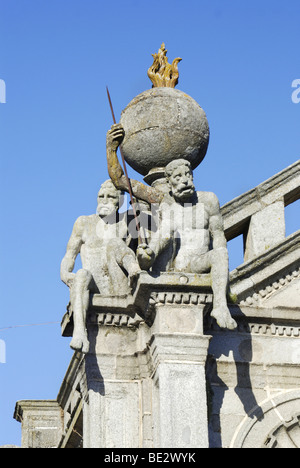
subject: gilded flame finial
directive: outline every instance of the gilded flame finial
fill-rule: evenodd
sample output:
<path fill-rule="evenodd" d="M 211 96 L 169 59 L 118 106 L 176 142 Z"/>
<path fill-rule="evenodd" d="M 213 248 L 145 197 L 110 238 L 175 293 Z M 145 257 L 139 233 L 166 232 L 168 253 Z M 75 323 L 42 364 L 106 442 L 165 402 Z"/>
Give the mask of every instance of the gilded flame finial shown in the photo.
<path fill-rule="evenodd" d="M 163 42 L 157 54 L 152 54 L 154 59 L 152 66 L 148 70 L 148 76 L 152 82 L 154 87 L 167 87 L 174 88 L 178 82 L 179 73 L 178 72 L 178 63 L 183 59 L 177 58 L 173 60 L 172 64 L 168 64 L 168 59 L 166 55 L 167 51 Z"/>

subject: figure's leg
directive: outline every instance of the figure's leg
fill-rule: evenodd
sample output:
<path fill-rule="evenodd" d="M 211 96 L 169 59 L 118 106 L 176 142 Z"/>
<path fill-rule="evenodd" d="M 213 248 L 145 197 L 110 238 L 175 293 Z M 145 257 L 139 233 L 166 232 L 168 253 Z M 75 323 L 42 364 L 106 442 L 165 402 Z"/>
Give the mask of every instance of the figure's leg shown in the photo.
<path fill-rule="evenodd" d="M 133 251 L 128 247 L 122 239 L 117 238 L 110 242 L 107 249 L 107 255 L 109 264 L 109 268 L 111 271 L 111 275 L 115 273 L 113 277 L 117 276 L 122 267 L 128 274 L 128 282 L 127 287 L 125 284 L 125 289 L 131 288 L 138 274 L 141 270 L 135 255 Z M 117 268 L 117 270 L 114 269 Z"/>
<path fill-rule="evenodd" d="M 89 285 L 92 279 L 92 275 L 88 270 L 80 269 L 76 274 L 71 289 L 71 302 L 73 313 L 74 328 L 73 335 L 70 345 L 72 349 L 86 353 L 89 351 L 89 345 L 86 328 L 86 315 L 89 303 Z"/>
<path fill-rule="evenodd" d="M 137 261 L 133 251 L 126 246 L 126 250 L 123 250 L 123 256 L 121 259 L 119 264 L 127 271 L 128 275 L 129 282 L 129 286 L 132 287 L 133 286 L 137 276 L 139 272 L 140 273 L 141 269 Z"/>
<path fill-rule="evenodd" d="M 211 267 L 211 272 L 213 295 L 213 309 L 211 314 L 216 320 L 218 324 L 221 328 L 235 329 L 237 325 L 235 321 L 231 316 L 230 312 L 227 305 L 228 272 L 228 253 L 226 248 L 218 248 L 220 249 L 213 250 L 209 252 Z"/>

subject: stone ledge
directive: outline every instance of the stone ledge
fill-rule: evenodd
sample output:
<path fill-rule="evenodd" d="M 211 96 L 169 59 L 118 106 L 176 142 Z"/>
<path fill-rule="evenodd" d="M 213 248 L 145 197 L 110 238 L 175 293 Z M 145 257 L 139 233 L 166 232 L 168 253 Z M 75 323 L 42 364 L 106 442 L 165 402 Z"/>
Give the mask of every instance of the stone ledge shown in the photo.
<path fill-rule="evenodd" d="M 230 311 L 232 316 L 236 321 L 238 325 L 236 330 L 232 331 L 226 331 L 226 337 L 239 334 L 268 336 L 273 336 L 300 339 L 300 317 L 298 308 L 286 307 L 267 308 L 265 307 L 256 307 L 237 305 L 230 305 Z M 219 333 L 224 335 L 224 331 L 219 328 L 215 321 L 208 317 L 205 324 L 205 333 Z"/>
<path fill-rule="evenodd" d="M 125 296 L 103 296 L 99 294 L 92 294 L 90 300 L 89 316 L 92 323 L 100 323 L 104 325 L 127 326 L 136 326 L 142 321 L 152 320 L 152 312 L 150 309 L 158 303 L 193 304 L 193 305 L 204 304 L 211 301 L 212 295 L 210 274 L 205 274 L 201 275 L 184 273 L 170 272 L 165 272 L 157 276 L 147 272 L 142 271 L 139 275 L 133 294 Z M 72 336 L 73 324 L 72 311 L 69 303 L 61 324 L 63 336 Z M 97 319 L 95 315 L 99 316 Z"/>
<path fill-rule="evenodd" d="M 286 284 L 299 276 L 300 262 L 299 252 L 300 248 L 300 230 L 286 238 L 268 251 L 241 265 L 230 273 L 230 282 L 231 292 L 237 296 L 238 301 L 248 301 L 244 305 L 252 305 L 256 303 L 259 296 L 263 297 Z"/>
<path fill-rule="evenodd" d="M 225 234 L 228 241 L 239 235 L 247 228 L 251 216 L 276 201 L 283 199 L 286 206 L 300 198 L 300 159 L 296 162 L 262 183 L 255 188 L 237 197 L 223 206 L 221 210 L 224 222 Z"/>
<path fill-rule="evenodd" d="M 39 412 L 40 411 L 44 412 L 47 411 L 52 412 L 50 411 L 55 411 L 60 413 L 61 410 L 57 400 L 21 400 L 16 403 L 14 414 L 14 418 L 19 422 L 23 422 L 23 415 L 25 411 L 29 411 L 32 413 L 35 411 Z"/>
<path fill-rule="evenodd" d="M 187 333 L 156 333 L 153 335 L 149 344 L 150 352 L 152 357 L 154 368 L 154 372 L 160 362 L 187 363 L 200 364 L 204 365 L 206 360 L 208 347 L 211 336 L 206 335 Z"/>

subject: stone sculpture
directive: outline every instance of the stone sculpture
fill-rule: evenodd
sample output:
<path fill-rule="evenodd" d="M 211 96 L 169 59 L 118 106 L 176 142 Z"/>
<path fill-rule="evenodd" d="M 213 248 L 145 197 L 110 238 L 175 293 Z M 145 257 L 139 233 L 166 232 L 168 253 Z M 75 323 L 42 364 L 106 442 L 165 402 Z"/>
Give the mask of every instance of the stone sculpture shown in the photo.
<path fill-rule="evenodd" d="M 200 274 L 210 272 L 214 297 L 212 314 L 221 328 L 235 329 L 236 325 L 230 314 L 227 304 L 228 272 L 228 255 L 219 203 L 215 194 L 208 192 L 196 192 L 194 184 L 192 171 L 204 158 L 208 143 L 209 132 L 207 120 L 204 112 L 197 103 L 187 106 L 182 100 L 184 95 L 188 100 L 192 98 L 172 88 L 168 79 L 165 83 L 161 78 L 166 72 L 169 77 L 171 68 L 166 66 L 164 43 L 158 54 L 154 54 L 154 63 L 150 70 L 150 77 L 157 92 L 146 91 L 133 100 L 122 113 L 120 124 L 113 125 L 107 134 L 107 158 L 109 175 L 117 189 L 128 191 L 128 184 L 117 156 L 117 148 L 121 144 L 125 159 L 135 169 L 152 181 L 151 187 L 135 180 L 129 180 L 133 196 L 150 204 L 159 203 L 159 225 L 149 244 L 140 244 L 137 250 L 137 257 L 142 269 L 151 270 L 157 274 L 163 271 L 172 271 Z M 174 123 L 170 125 L 175 112 L 176 117 Z M 179 81 L 177 75 L 173 87 Z M 133 138 L 126 137 L 128 132 Z M 168 86 L 167 90 L 160 86 Z"/>
<path fill-rule="evenodd" d="M 210 192 L 196 192 L 190 163 L 182 158 L 168 164 L 165 169 L 165 174 L 170 193 L 165 193 L 158 189 L 146 186 L 138 181 L 130 180 L 134 195 L 150 203 L 159 203 L 159 224 L 157 232 L 152 236 L 149 244 L 140 244 L 137 250 L 137 257 L 142 269 L 147 270 L 151 267 L 155 273 L 171 270 L 181 272 L 200 274 L 210 272 L 214 297 L 212 314 L 221 328 L 235 329 L 236 325 L 230 314 L 227 304 L 228 270 L 228 255 L 219 203 L 216 195 Z M 124 133 L 122 126 L 115 124 L 107 134 L 107 156 L 109 173 L 116 187 L 122 190 L 128 190 L 121 166 L 118 163 L 116 151 L 117 143 L 121 143 Z"/>
<path fill-rule="evenodd" d="M 140 270 L 133 251 L 127 245 L 125 241 L 128 236 L 126 218 L 119 215 L 118 210 L 120 203 L 121 192 L 115 189 L 113 183 L 109 180 L 102 184 L 98 194 L 98 200 L 97 213 L 89 216 L 80 216 L 75 222 L 71 236 L 67 245 L 66 253 L 61 263 L 61 280 L 70 287 L 70 300 L 73 313 L 74 326 L 73 337 L 70 344 L 72 349 L 87 353 L 89 349 L 89 343 L 86 328 L 86 315 L 89 303 L 90 293 L 99 293 L 106 296 L 128 294 L 130 290 L 130 282 Z M 82 267 L 75 274 L 73 271 L 76 258 L 80 252 Z M 124 269 L 129 275 L 125 275 Z"/>
<path fill-rule="evenodd" d="M 153 65 L 149 68 L 148 74 L 153 84 L 152 89 L 147 90 L 135 97 L 131 101 L 121 113 L 120 124 L 124 127 L 125 133 L 121 148 L 125 159 L 131 167 L 141 174 L 146 175 L 153 175 L 159 168 L 163 168 L 174 159 L 183 158 L 190 161 L 193 169 L 198 166 L 206 154 L 209 138 L 209 125 L 204 111 L 192 97 L 181 91 L 174 88 L 178 80 L 178 70 L 174 63 L 180 59 L 174 59 L 172 66 L 167 63 L 165 47 L 163 43 L 158 53 L 153 55 L 154 59 Z"/>

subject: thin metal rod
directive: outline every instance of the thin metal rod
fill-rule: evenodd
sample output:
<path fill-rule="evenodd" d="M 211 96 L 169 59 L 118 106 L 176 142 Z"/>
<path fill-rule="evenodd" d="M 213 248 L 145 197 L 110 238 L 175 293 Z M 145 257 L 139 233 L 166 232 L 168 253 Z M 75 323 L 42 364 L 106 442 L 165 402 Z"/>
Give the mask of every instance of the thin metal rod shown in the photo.
<path fill-rule="evenodd" d="M 122 159 L 124 171 L 125 176 L 128 187 L 129 194 L 136 225 L 139 241 L 143 243 L 145 242 L 141 235 L 140 227 L 138 219 L 134 201 L 133 196 L 130 180 L 128 176 L 125 160 L 121 147 L 119 147 Z M 106 85 L 107 94 L 110 107 L 114 124 L 116 124 L 116 121 L 112 103 L 109 91 L 107 86 Z"/>

